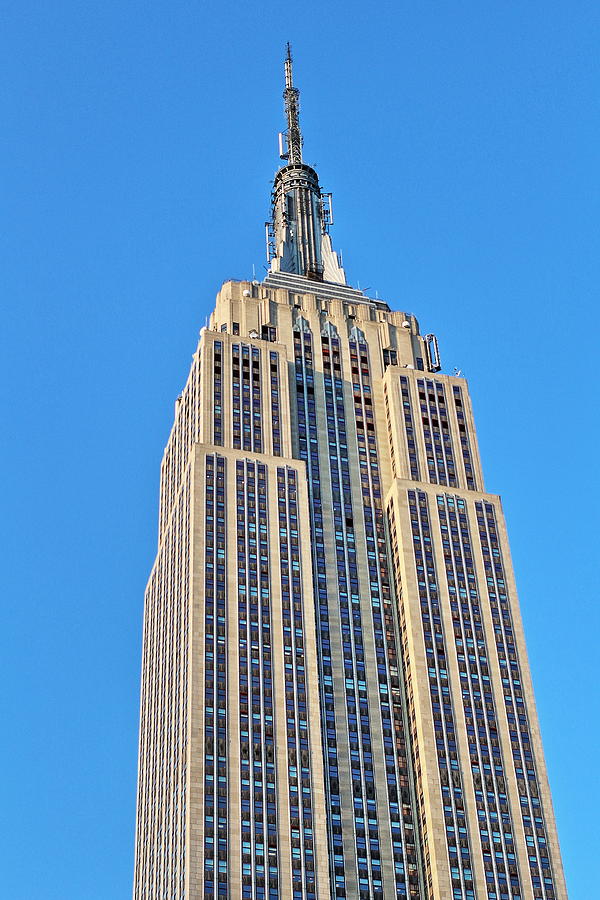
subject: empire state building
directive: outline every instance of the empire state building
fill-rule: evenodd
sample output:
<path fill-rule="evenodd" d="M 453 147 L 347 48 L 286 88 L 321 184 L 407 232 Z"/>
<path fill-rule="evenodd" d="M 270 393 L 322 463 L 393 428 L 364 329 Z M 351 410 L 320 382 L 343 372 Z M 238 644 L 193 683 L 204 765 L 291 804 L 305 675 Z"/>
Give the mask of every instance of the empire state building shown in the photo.
<path fill-rule="evenodd" d="M 330 237 L 331 200 L 303 158 L 298 94 L 287 49 L 284 96 L 287 127 L 281 139 L 282 165 L 275 177 L 267 242 L 270 266 L 265 281 L 225 281 L 198 344 L 161 465 L 158 549 L 145 596 L 134 898 L 138 900 L 393 900 L 566 900 L 567 896 L 504 519 L 499 497 L 485 490 L 467 382 L 443 372 L 436 336 L 421 333 L 415 316 L 349 286 Z"/>

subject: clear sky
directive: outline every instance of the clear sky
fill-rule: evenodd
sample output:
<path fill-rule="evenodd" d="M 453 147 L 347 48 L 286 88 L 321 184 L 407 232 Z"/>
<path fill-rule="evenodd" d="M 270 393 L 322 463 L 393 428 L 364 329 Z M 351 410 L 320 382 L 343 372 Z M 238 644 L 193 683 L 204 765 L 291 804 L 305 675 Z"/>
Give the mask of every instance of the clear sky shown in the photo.
<path fill-rule="evenodd" d="M 197 337 L 223 280 L 264 275 L 264 228 L 282 118 L 282 59 L 285 40 L 293 41 L 307 162 L 317 166 L 324 188 L 334 191 L 334 245 L 342 250 L 350 281 L 418 316 L 423 330 L 438 334 L 445 372 L 461 367 L 471 385 L 488 490 L 503 494 L 571 900 L 597 898 L 600 792 L 598 774 L 598 407 L 599 179 L 600 7 L 597 2 L 520 0 L 409 2 L 171 2 L 6 0 L 0 19 L 2 223 L 0 242 L 2 406 L 2 706 L 1 896 L 15 900 L 122 900 L 131 891 L 143 589 L 155 550 L 160 459 Z"/>

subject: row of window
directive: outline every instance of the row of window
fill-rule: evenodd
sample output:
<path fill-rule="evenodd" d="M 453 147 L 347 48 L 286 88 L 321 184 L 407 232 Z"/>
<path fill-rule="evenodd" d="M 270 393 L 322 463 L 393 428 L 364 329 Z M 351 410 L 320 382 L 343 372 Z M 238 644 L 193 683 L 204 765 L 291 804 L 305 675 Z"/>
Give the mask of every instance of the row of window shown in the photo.
<path fill-rule="evenodd" d="M 333 326 L 328 324 L 321 337 L 321 345 L 327 426 L 329 466 L 332 492 L 335 546 L 344 665 L 346 719 L 350 752 L 350 774 L 354 800 L 353 805 L 356 859 L 360 898 L 383 898 L 378 811 L 375 796 L 370 714 L 367 690 L 363 626 L 359 590 L 356 542 L 348 451 L 348 438 L 344 398 L 340 341 Z M 352 376 L 354 384 L 359 376 L 355 371 Z"/>
<path fill-rule="evenodd" d="M 205 531 L 204 580 L 204 739 L 204 850 L 203 895 L 206 900 L 222 900 L 228 896 L 228 854 L 227 831 L 228 822 L 227 741 L 228 712 L 227 707 L 226 571 L 226 518 L 225 495 L 226 461 L 222 456 L 216 454 L 205 457 Z"/>
<path fill-rule="evenodd" d="M 400 788 L 400 776 L 408 781 L 407 748 L 403 722 L 394 621 L 391 599 L 391 591 L 378 458 L 375 431 L 369 427 L 374 421 L 371 394 L 371 379 L 368 347 L 359 329 L 353 329 L 349 346 L 353 377 L 353 396 L 357 432 L 358 452 L 369 576 L 371 607 L 375 644 L 389 811 L 397 897 L 418 896 L 419 885 L 409 881 L 409 875 L 416 870 L 416 838 L 414 830 L 413 811 L 407 786 Z"/>
<path fill-rule="evenodd" d="M 236 465 L 236 510 L 238 615 L 240 767 L 241 795 L 242 897 L 269 897 L 273 900 L 279 896 L 279 872 L 277 830 L 277 795 L 273 706 L 272 629 L 269 567 L 270 563 L 267 509 L 267 471 L 265 465 L 249 460 L 237 460 Z"/>
<path fill-rule="evenodd" d="M 308 720 L 305 645 L 306 638 L 304 618 L 297 494 L 297 472 L 289 467 L 277 467 L 277 480 L 280 570 L 281 584 L 285 677 L 287 728 L 289 810 L 292 830 L 292 889 L 295 900 L 316 900 L 316 885 L 312 784 L 310 758 L 310 740 Z"/>
<path fill-rule="evenodd" d="M 454 634 L 454 639 L 473 782 L 477 806 L 479 829 L 488 894 L 494 892 L 520 900 L 521 888 L 514 848 L 514 835 L 506 788 L 504 763 L 500 745 L 494 697 L 491 688 L 488 651 L 481 615 L 478 583 L 475 571 L 468 517 L 465 500 L 451 495 L 437 495 L 437 506 Z"/>
<path fill-rule="evenodd" d="M 318 449 L 318 435 L 315 404 L 312 337 L 303 318 L 299 317 L 294 328 L 294 348 L 299 455 L 307 463 L 310 514 L 313 545 L 313 581 L 317 607 L 317 636 L 322 734 L 325 738 L 325 782 L 328 805 L 327 827 L 330 868 L 330 882 L 337 897 L 346 897 L 346 883 L 341 822 L 341 806 L 338 765 L 338 738 L 335 720 L 335 703 L 332 672 L 329 608 L 321 494 L 321 479 Z"/>
<path fill-rule="evenodd" d="M 466 899 L 473 896 L 471 848 L 465 809 L 464 789 L 457 744 L 456 723 L 447 663 L 447 642 L 442 619 L 437 575 L 432 546 L 432 528 L 427 496 L 423 491 L 408 490 L 408 499 L 412 532 L 417 583 L 420 601 L 423 638 L 427 651 L 430 697 L 436 737 L 436 744 L 444 813 L 446 840 L 450 869 L 456 871 L 456 877 L 452 878 L 454 896 Z M 428 881 L 431 881 L 431 863 L 426 853 Z M 409 684 L 412 678 L 411 672 L 406 679 Z M 411 712 L 414 721 L 414 708 Z"/>
<path fill-rule="evenodd" d="M 189 629 L 188 604 L 190 577 L 189 556 L 190 479 L 188 470 L 146 590 L 143 657 L 140 735 L 140 772 L 134 889 L 134 900 L 154 900 L 158 889 L 172 896 L 181 896 L 185 888 L 186 858 L 185 829 L 186 825 L 187 781 L 186 761 L 188 726 L 188 702 L 187 670 Z M 160 679 L 154 674 L 158 671 L 162 673 Z"/>
<path fill-rule="evenodd" d="M 549 855 L 548 842 L 534 756 L 531 744 L 531 736 L 526 705 L 523 694 L 521 674 L 515 641 L 514 631 L 495 510 L 491 503 L 477 502 L 475 508 L 486 577 L 488 598 L 496 640 L 496 647 L 504 690 L 504 698 L 513 754 L 513 761 L 520 798 L 521 812 L 528 851 L 528 858 L 534 897 L 540 900 L 555 900 L 556 894 Z"/>
<path fill-rule="evenodd" d="M 467 489 L 477 490 L 472 454 L 464 411 L 462 389 L 457 385 L 453 385 L 454 410 L 449 409 L 444 383 L 430 379 L 416 379 L 420 412 L 420 430 L 423 437 L 425 456 L 425 480 L 435 484 L 458 486 L 460 478 L 457 467 L 449 417 L 456 416 Z M 417 433 L 417 424 L 413 409 L 409 377 L 400 375 L 400 393 L 410 477 L 417 481 L 421 479 Z M 393 446 L 391 433 L 389 443 Z"/>
<path fill-rule="evenodd" d="M 192 444 L 199 439 L 199 411 L 201 356 L 198 352 L 194 356 L 188 379 L 183 391 L 177 402 L 177 408 L 174 426 L 167 445 L 161 467 L 159 525 L 159 541 L 167 527 L 186 469 Z"/>

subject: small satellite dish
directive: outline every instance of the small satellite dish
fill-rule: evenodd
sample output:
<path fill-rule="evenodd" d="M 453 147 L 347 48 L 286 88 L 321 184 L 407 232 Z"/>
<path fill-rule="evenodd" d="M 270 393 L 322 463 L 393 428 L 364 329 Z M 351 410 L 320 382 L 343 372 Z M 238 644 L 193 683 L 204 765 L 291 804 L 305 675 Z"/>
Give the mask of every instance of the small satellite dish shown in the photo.
<path fill-rule="evenodd" d="M 247 289 L 246 288 L 243 292 L 243 296 L 246 297 L 250 297 L 251 295 L 251 291 Z"/>
<path fill-rule="evenodd" d="M 408 320 L 404 320 L 402 323 L 402 327 L 406 329 L 409 329 L 411 326 L 410 322 Z"/>
<path fill-rule="evenodd" d="M 251 339 L 255 339 L 259 337 L 259 335 L 257 331 L 256 330 L 252 330 L 249 332 L 249 336 Z"/>

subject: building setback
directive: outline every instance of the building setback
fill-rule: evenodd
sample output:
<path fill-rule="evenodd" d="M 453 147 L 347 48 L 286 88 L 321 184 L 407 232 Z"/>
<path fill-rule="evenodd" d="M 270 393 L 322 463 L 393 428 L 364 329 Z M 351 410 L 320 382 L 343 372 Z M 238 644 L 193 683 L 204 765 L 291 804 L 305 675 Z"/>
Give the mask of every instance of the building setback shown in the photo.
<path fill-rule="evenodd" d="M 468 386 L 464 378 L 442 374 L 436 337 L 420 334 L 416 318 L 350 287 L 329 236 L 331 206 L 314 170 L 303 162 L 298 96 L 288 47 L 285 96 L 287 122 L 266 235 L 271 269 L 263 282 L 225 282 L 199 342 L 162 462 L 158 550 L 145 598 L 134 899 L 139 900 L 328 900 L 332 898 L 419 898 L 423 900 L 567 900 L 566 890 L 500 497 L 485 492 Z"/>

